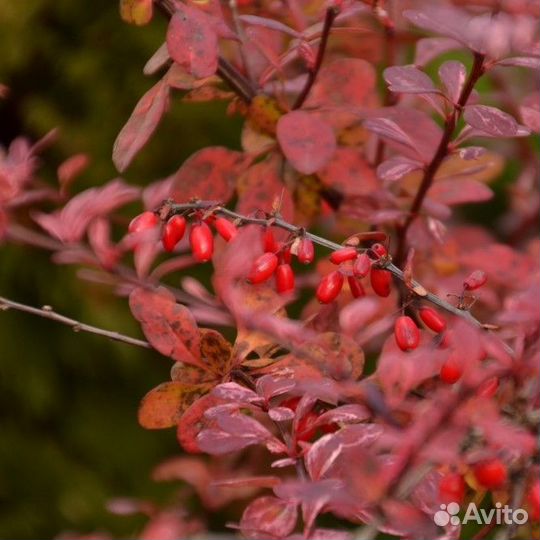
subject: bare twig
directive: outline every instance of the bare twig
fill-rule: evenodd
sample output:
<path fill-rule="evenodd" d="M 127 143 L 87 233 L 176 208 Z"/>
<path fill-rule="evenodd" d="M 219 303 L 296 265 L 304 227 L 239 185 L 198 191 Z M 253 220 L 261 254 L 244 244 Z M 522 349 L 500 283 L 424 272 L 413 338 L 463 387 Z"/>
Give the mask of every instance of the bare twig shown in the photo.
<path fill-rule="evenodd" d="M 261 218 L 245 216 L 223 207 L 216 201 L 197 201 L 192 203 L 175 204 L 167 202 L 163 205 L 166 215 L 161 216 L 166 219 L 175 214 L 180 214 L 195 210 L 210 210 L 214 213 L 224 215 L 244 224 L 252 224 L 264 226 L 273 226 L 278 227 L 298 236 L 302 235 L 310 239 L 315 243 L 334 251 L 343 247 L 343 246 L 327 239 L 313 234 L 300 227 L 291 224 L 279 217 L 271 215 Z M 420 299 L 427 301 L 454 315 L 462 318 L 479 328 L 485 329 L 485 325 L 472 316 L 470 312 L 454 306 L 432 293 L 428 292 L 417 281 L 412 281 L 411 286 L 414 288 L 410 291 Z M 400 281 L 405 282 L 403 271 L 393 264 L 390 258 L 375 263 L 389 272 Z"/>
<path fill-rule="evenodd" d="M 121 342 L 149 349 L 151 346 L 148 342 L 127 336 L 114 331 L 110 331 L 86 324 L 59 314 L 53 311 L 50 306 L 44 306 L 41 308 L 37 308 L 16 302 L 0 296 L 0 310 L 16 309 L 15 310 L 39 316 L 71 327 L 73 331 L 77 332 L 82 331 L 106 337 L 115 341 Z"/>
<path fill-rule="evenodd" d="M 303 104 L 307 98 L 315 82 L 323 61 L 327 46 L 330 31 L 335 20 L 339 12 L 336 7 L 329 7 L 326 11 L 321 37 L 314 66 L 310 69 L 306 83 L 298 96 L 293 106 L 293 109 L 299 109 Z"/>
<path fill-rule="evenodd" d="M 405 256 L 406 250 L 407 233 L 410 226 L 418 215 L 423 205 L 426 196 L 433 183 L 436 174 L 444 159 L 449 154 L 449 146 L 456 128 L 458 121 L 476 83 L 482 75 L 484 71 L 484 55 L 475 52 L 473 65 L 462 91 L 457 104 L 447 118 L 444 127 L 443 133 L 437 149 L 431 161 L 425 170 L 420 186 L 411 206 L 408 216 L 403 225 L 397 228 L 398 244 L 395 259 L 398 266 L 402 264 Z"/>

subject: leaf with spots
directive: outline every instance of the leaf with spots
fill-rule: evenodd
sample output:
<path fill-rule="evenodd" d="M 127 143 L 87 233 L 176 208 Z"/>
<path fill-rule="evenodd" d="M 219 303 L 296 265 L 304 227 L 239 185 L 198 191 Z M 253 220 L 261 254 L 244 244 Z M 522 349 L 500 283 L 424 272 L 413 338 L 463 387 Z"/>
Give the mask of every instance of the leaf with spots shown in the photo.
<path fill-rule="evenodd" d="M 177 303 L 173 294 L 163 287 L 153 290 L 141 288 L 134 289 L 131 293 L 129 299 L 130 308 L 134 316 L 141 324 L 144 334 L 153 347 L 164 355 L 179 361 L 206 369 L 200 358 L 200 333 L 192 313 L 184 306 Z"/>
<path fill-rule="evenodd" d="M 304 111 L 293 111 L 280 118 L 277 125 L 277 139 L 286 158 L 296 170 L 304 174 L 312 174 L 325 166 L 332 157 L 336 149 L 336 139 L 332 128 L 326 123 L 315 116 Z"/>
<path fill-rule="evenodd" d="M 209 17 L 200 9 L 181 3 L 176 3 L 176 11 L 172 17 L 168 27 L 166 40 L 168 51 L 172 59 L 183 67 L 191 74 L 198 78 L 208 77 L 216 72 L 218 63 L 218 37 Z"/>
<path fill-rule="evenodd" d="M 173 182 L 172 197 L 178 201 L 186 201 L 192 198 L 199 198 L 205 200 L 215 200 L 226 204 L 233 194 L 236 177 L 243 171 L 245 162 L 243 154 L 223 147 L 208 147 L 196 152 L 185 161 L 176 173 L 172 175 Z"/>
<path fill-rule="evenodd" d="M 138 420 L 141 426 L 147 429 L 160 429 L 174 426 L 178 421 L 183 412 L 201 396 L 205 394 L 210 390 L 212 385 L 208 384 L 201 384 L 193 385 L 174 381 L 161 384 L 146 394 L 141 402 L 138 413 Z"/>
<path fill-rule="evenodd" d="M 200 329 L 201 338 L 201 342 L 200 346 L 201 358 L 207 368 L 217 375 L 222 376 L 226 375 L 230 369 L 232 348 L 230 343 L 218 332 L 212 329 Z"/>

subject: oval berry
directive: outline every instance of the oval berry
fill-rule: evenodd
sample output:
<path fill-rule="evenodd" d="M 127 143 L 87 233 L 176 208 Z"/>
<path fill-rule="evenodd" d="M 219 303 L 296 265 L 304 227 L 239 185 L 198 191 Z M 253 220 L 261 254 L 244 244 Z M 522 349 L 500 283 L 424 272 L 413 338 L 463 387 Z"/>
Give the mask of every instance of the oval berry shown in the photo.
<path fill-rule="evenodd" d="M 419 315 L 421 319 L 426 326 L 433 331 L 437 333 L 443 332 L 446 328 L 446 322 L 444 318 L 440 316 L 438 312 L 431 308 L 427 307 L 422 307 L 419 311 Z"/>
<path fill-rule="evenodd" d="M 356 248 L 352 247 L 343 247 L 333 252 L 330 256 L 330 261 L 337 265 L 342 263 L 346 261 L 352 260 L 356 258 L 358 254 Z"/>
<path fill-rule="evenodd" d="M 278 243 L 271 228 L 267 227 L 264 232 L 263 237 L 263 250 L 266 252 L 274 253 L 278 251 L 279 247 Z"/>
<path fill-rule="evenodd" d="M 288 246 L 281 249 L 281 260 L 285 263 L 290 264 L 292 260 L 291 246 Z"/>
<path fill-rule="evenodd" d="M 457 382 L 461 377 L 463 373 L 463 369 L 460 362 L 455 358 L 451 356 L 444 362 L 441 368 L 440 373 L 440 377 L 442 381 L 448 384 L 453 384 Z"/>
<path fill-rule="evenodd" d="M 396 342 L 399 348 L 404 351 L 409 351 L 418 347 L 420 340 L 420 332 L 413 319 L 408 316 L 399 316 L 396 320 L 394 328 L 394 334 Z"/>
<path fill-rule="evenodd" d="M 285 263 L 278 266 L 276 270 L 276 288 L 279 293 L 285 293 L 294 290 L 294 272 L 289 264 Z"/>
<path fill-rule="evenodd" d="M 359 278 L 362 278 L 368 275 L 371 267 L 371 260 L 366 253 L 363 253 L 358 256 L 353 265 L 352 271 L 355 276 Z"/>
<path fill-rule="evenodd" d="M 388 254 L 388 252 L 386 248 L 383 244 L 379 243 L 376 243 L 371 246 L 371 250 L 380 258 L 386 257 Z"/>
<path fill-rule="evenodd" d="M 466 490 L 466 484 L 462 475 L 457 473 L 448 473 L 441 478 L 439 484 L 439 496 L 442 502 L 447 503 L 454 502 L 461 504 L 464 498 Z"/>
<path fill-rule="evenodd" d="M 311 263 L 314 259 L 314 244 L 310 239 L 306 238 L 302 238 L 298 247 L 297 256 L 299 261 L 303 264 L 307 264 Z"/>
<path fill-rule="evenodd" d="M 150 229 L 154 227 L 158 224 L 159 220 L 158 216 L 153 212 L 149 211 L 145 211 L 132 219 L 128 226 L 128 233 L 136 233 L 144 231 Z"/>
<path fill-rule="evenodd" d="M 391 290 L 391 274 L 386 270 L 372 267 L 370 273 L 370 281 L 374 292 L 379 296 L 384 297 L 389 297 Z"/>
<path fill-rule="evenodd" d="M 166 252 L 172 252 L 183 237 L 186 229 L 186 220 L 183 216 L 175 215 L 168 220 L 163 229 L 162 238 L 162 244 Z"/>
<path fill-rule="evenodd" d="M 489 398 L 494 396 L 498 389 L 499 385 L 499 378 L 495 376 L 488 379 L 483 383 L 479 387 L 477 391 L 477 396 Z"/>
<path fill-rule="evenodd" d="M 486 273 L 480 270 L 477 270 L 473 272 L 464 280 L 463 285 L 464 289 L 470 291 L 475 290 L 483 286 L 487 281 L 487 277 Z"/>
<path fill-rule="evenodd" d="M 485 488 L 490 489 L 496 489 L 501 487 L 506 483 L 507 477 L 507 469 L 505 464 L 495 457 L 494 459 L 487 460 L 477 464 L 474 468 L 474 476 L 478 483 Z"/>
<path fill-rule="evenodd" d="M 335 300 L 341 291 L 344 281 L 343 275 L 338 271 L 334 271 L 323 277 L 316 290 L 316 295 L 319 302 L 326 304 Z"/>
<path fill-rule="evenodd" d="M 257 258 L 253 264 L 251 271 L 247 280 L 254 284 L 258 284 L 267 281 L 275 271 L 278 264 L 278 256 L 274 253 L 267 252 Z"/>
<path fill-rule="evenodd" d="M 219 235 L 227 242 L 234 238 L 238 232 L 237 227 L 230 221 L 226 219 L 221 217 L 217 217 L 215 221 L 214 226 Z"/>
<path fill-rule="evenodd" d="M 526 497 L 529 508 L 529 513 L 531 517 L 535 521 L 540 520 L 540 481 L 537 480 L 529 489 Z"/>
<path fill-rule="evenodd" d="M 359 298 L 365 296 L 365 292 L 364 288 L 360 282 L 353 276 L 348 276 L 347 278 L 349 287 L 352 295 L 355 298 Z"/>
<path fill-rule="evenodd" d="M 194 258 L 199 262 L 206 262 L 212 259 L 214 242 L 212 233 L 208 225 L 204 222 L 196 223 L 191 227 L 190 236 L 190 244 Z"/>

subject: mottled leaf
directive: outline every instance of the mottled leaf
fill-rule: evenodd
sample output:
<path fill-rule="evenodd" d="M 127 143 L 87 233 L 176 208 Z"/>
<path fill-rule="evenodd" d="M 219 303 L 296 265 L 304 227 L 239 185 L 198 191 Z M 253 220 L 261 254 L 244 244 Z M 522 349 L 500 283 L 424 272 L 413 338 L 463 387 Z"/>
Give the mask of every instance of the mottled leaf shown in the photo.
<path fill-rule="evenodd" d="M 407 65 L 405 66 L 393 66 L 385 69 L 383 73 L 384 78 L 388 85 L 390 91 L 398 93 L 441 93 L 434 85 L 430 77 L 413 65 Z"/>
<path fill-rule="evenodd" d="M 522 122 L 530 129 L 534 132 L 539 133 L 540 131 L 540 93 L 536 92 L 527 96 L 522 100 L 519 108 Z"/>
<path fill-rule="evenodd" d="M 153 290 L 141 288 L 134 289 L 131 293 L 129 299 L 130 307 L 133 315 L 141 324 L 145 336 L 155 349 L 164 355 L 185 363 L 196 365 L 206 370 L 206 366 L 200 359 L 200 334 L 193 316 L 185 306 L 177 303 L 173 294 L 163 287 Z"/>
<path fill-rule="evenodd" d="M 168 27 L 166 40 L 169 53 L 172 59 L 186 69 L 191 74 L 198 78 L 208 77 L 216 72 L 218 61 L 218 40 L 216 32 L 207 15 L 199 9 L 182 3 L 175 3 L 177 11 L 173 14 Z"/>
<path fill-rule="evenodd" d="M 212 329 L 200 329 L 200 352 L 202 361 L 207 369 L 218 375 L 223 376 L 229 373 L 231 365 L 231 356 L 232 348 L 230 343 L 218 332 Z"/>
<path fill-rule="evenodd" d="M 242 169 L 244 163 L 242 154 L 223 147 L 207 147 L 198 151 L 188 158 L 174 175 L 172 196 L 176 201 L 186 201 L 192 198 L 199 198 L 205 200 L 214 200 L 225 203 L 230 199 L 233 193 L 236 178 Z"/>
<path fill-rule="evenodd" d="M 336 149 L 336 141 L 334 133 L 330 126 L 313 115 L 303 111 L 293 111 L 281 117 L 277 125 L 277 138 L 287 159 L 295 169 L 304 174 L 311 174 L 322 168 L 332 157 Z"/>
<path fill-rule="evenodd" d="M 519 126 L 515 119 L 510 115 L 496 108 L 483 105 L 472 105 L 466 107 L 464 113 L 464 119 L 472 127 L 493 137 L 513 137 L 519 135 Z"/>
<path fill-rule="evenodd" d="M 268 537 L 275 538 L 284 538 L 292 532 L 296 524 L 297 518 L 297 505 L 284 501 L 272 496 L 265 496 L 254 500 L 245 509 L 240 522 L 240 528 L 243 535 L 247 538 L 255 540 Z"/>
<path fill-rule="evenodd" d="M 159 81 L 140 99 L 127 122 L 118 135 L 114 143 L 112 159 L 118 171 L 124 172 L 130 164 L 136 155 L 147 142 L 156 129 L 169 104 L 169 90 L 167 85 L 163 82 Z"/>
<path fill-rule="evenodd" d="M 377 168 L 377 175 L 382 181 L 389 182 L 393 182 L 401 179 L 402 177 L 411 172 L 422 168 L 423 166 L 421 162 L 412 160 L 402 156 L 397 156 L 389 159 L 380 164 Z"/>
<path fill-rule="evenodd" d="M 445 88 L 447 97 L 455 104 L 457 104 L 466 79 L 467 74 L 465 66 L 461 62 L 452 60 L 453 61 L 447 61 L 442 64 L 439 69 L 439 77 Z"/>
<path fill-rule="evenodd" d="M 197 399 L 202 395 L 208 392 L 211 386 L 207 384 L 191 385 L 174 381 L 161 384 L 145 395 L 140 405 L 138 413 L 138 420 L 141 426 L 147 429 L 160 429 L 175 426 L 184 411 Z"/>

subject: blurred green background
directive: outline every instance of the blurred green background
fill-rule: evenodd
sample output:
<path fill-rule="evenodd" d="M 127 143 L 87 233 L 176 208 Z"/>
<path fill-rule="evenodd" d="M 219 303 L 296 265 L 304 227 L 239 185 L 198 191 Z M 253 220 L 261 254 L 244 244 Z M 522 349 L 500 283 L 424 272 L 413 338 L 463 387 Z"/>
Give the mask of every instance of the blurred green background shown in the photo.
<path fill-rule="evenodd" d="M 125 496 L 161 499 L 169 497 L 173 486 L 153 484 L 148 475 L 159 459 L 179 453 L 174 431 L 148 432 L 137 426 L 136 411 L 140 398 L 153 386 L 169 377 L 170 362 L 156 354 L 87 334 L 75 334 L 68 328 L 21 312 L 0 312 L 0 538 L 50 538 L 65 530 L 88 532 L 101 528 L 122 537 L 133 537 L 143 520 L 108 515 L 103 505 L 110 497 Z M 76 183 L 73 191 L 103 184 L 117 175 L 110 159 L 113 141 L 139 98 L 154 82 L 142 74 L 142 66 L 164 39 L 165 21 L 158 15 L 149 27 L 139 28 L 126 25 L 119 18 L 117 0 L 74 1 L 70 0 L 20 0 L 0 3 L 0 82 L 11 88 L 8 99 L 0 101 L 0 144 L 5 145 L 22 134 L 35 141 L 55 126 L 60 128 L 59 141 L 42 155 L 41 176 L 53 185 L 57 166 L 73 153 L 88 152 L 92 165 Z M 52 265 L 49 254 L 28 248 L 3 245 L 0 249 L 0 295 L 35 306 L 50 304 L 59 312 L 91 324 L 137 336 L 140 330 L 130 315 L 125 300 L 113 297 L 107 289 L 78 280 L 73 268 Z M 143 185 L 173 172 L 183 159 L 202 146 L 220 144 L 234 148 L 239 146 L 239 121 L 226 118 L 222 104 L 183 105 L 175 103 L 153 139 L 124 177 L 132 183 Z"/>

